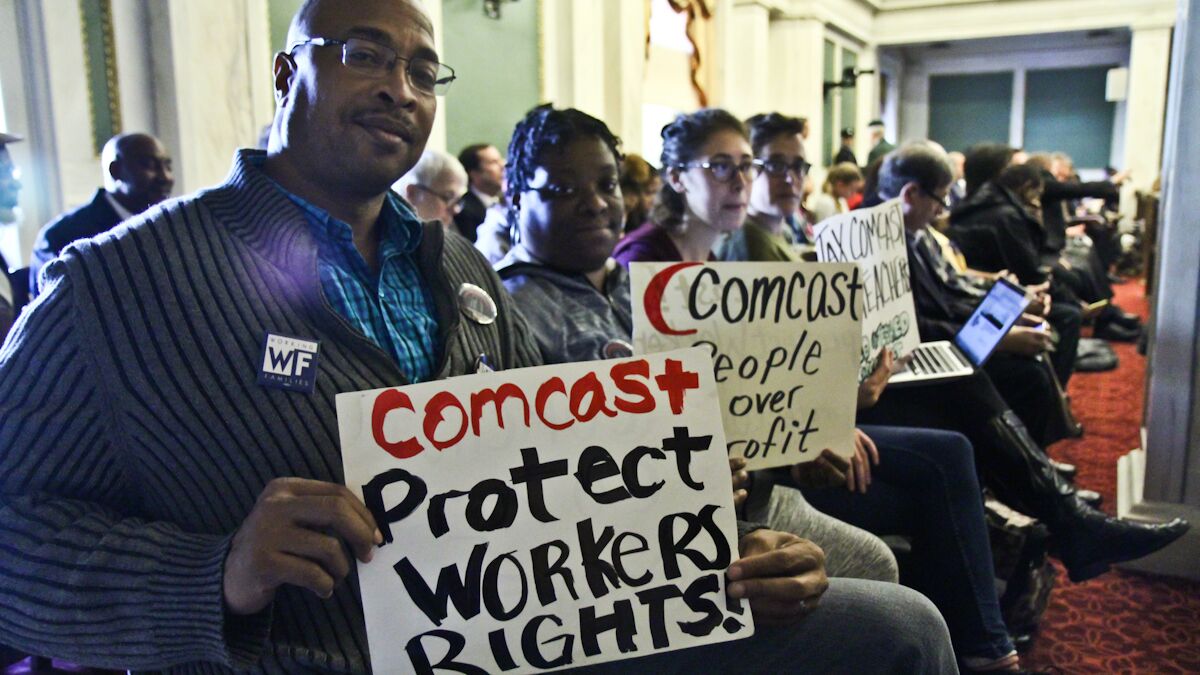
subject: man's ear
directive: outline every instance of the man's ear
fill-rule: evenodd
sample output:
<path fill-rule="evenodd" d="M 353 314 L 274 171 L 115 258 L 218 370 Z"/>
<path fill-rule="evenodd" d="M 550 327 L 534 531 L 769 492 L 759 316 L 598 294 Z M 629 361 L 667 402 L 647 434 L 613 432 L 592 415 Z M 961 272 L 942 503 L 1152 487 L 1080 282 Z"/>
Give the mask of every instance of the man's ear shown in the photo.
<path fill-rule="evenodd" d="M 915 182 L 909 182 L 902 187 L 899 195 L 905 205 L 912 205 L 914 202 L 918 192 L 920 192 L 920 186 Z"/>
<path fill-rule="evenodd" d="M 275 99 L 278 104 L 282 105 L 290 92 L 292 84 L 292 79 L 297 70 L 297 64 L 292 56 L 284 52 L 279 52 L 275 56 L 273 73 L 274 77 L 273 86 Z"/>
<path fill-rule="evenodd" d="M 415 203 L 416 196 L 419 191 L 415 183 L 410 183 L 405 186 L 405 198 L 410 204 Z"/>
<path fill-rule="evenodd" d="M 118 183 L 122 182 L 121 164 L 119 159 L 114 159 L 107 167 L 108 175 L 114 182 Z"/>

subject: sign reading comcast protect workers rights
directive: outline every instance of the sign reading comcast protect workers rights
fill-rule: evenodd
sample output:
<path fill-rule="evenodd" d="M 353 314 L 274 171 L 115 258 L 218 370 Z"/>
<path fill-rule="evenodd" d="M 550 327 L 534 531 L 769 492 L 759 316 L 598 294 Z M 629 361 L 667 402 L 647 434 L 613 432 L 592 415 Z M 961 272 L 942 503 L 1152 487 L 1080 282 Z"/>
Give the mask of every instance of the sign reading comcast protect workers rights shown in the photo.
<path fill-rule="evenodd" d="M 863 317 L 859 366 L 859 379 L 865 379 L 874 369 L 878 354 L 883 347 L 890 347 L 898 359 L 909 353 L 920 343 L 910 282 L 902 207 L 899 199 L 893 199 L 872 208 L 853 211 L 826 219 L 814 226 L 814 242 L 819 260 L 827 262 L 856 262 L 861 266 L 862 278 Z"/>
<path fill-rule="evenodd" d="M 738 555 L 730 478 L 710 357 L 703 349 L 694 349 L 644 357 L 513 370 L 337 396 L 337 410 L 346 483 L 369 507 L 385 539 L 370 563 L 357 565 L 372 664 L 376 673 L 525 673 L 598 663 L 746 637 L 754 633 L 749 607 L 725 595 L 725 571 Z"/>
<path fill-rule="evenodd" d="M 634 263 L 631 267 L 635 352 L 645 354 L 687 346 L 701 346 L 711 354 L 730 454 L 747 458 L 751 470 L 811 461 L 827 448 L 847 458 L 854 453 L 853 430 L 857 392 L 856 368 L 860 330 L 859 310 L 861 287 L 859 266 L 851 264 L 790 263 Z"/>

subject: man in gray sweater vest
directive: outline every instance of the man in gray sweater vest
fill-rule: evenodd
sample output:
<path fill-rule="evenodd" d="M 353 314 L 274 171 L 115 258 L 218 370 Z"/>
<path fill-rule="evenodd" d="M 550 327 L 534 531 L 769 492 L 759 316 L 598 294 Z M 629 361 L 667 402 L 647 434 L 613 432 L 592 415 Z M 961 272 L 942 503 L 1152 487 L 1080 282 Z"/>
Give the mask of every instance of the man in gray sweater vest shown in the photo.
<path fill-rule="evenodd" d="M 277 110 L 267 152 L 239 151 L 225 184 L 157 207 L 94 239 L 79 241 L 46 267 L 44 293 L 18 322 L 0 354 L 0 644 L 88 665 L 177 672 L 368 672 L 370 661 L 354 559 L 367 560 L 381 538 L 369 510 L 343 485 L 334 395 L 474 372 L 483 363 L 505 370 L 539 363 L 536 347 L 496 276 L 465 240 L 445 237 L 437 223 L 421 224 L 389 187 L 418 160 L 432 126 L 437 97 L 454 77 L 437 59 L 429 20 L 410 0 L 309 0 L 292 21 L 287 51 L 275 56 Z M 656 669 L 943 672 L 955 668 L 944 623 L 920 596 L 881 597 L 864 588 L 829 589 L 818 551 L 793 536 L 746 526 L 741 541 L 743 559 L 730 568 L 731 592 L 749 599 L 760 624 L 803 622 L 780 631 L 763 628 L 749 640 L 642 660 Z M 271 345 L 297 357 L 282 364 L 271 361 Z"/>

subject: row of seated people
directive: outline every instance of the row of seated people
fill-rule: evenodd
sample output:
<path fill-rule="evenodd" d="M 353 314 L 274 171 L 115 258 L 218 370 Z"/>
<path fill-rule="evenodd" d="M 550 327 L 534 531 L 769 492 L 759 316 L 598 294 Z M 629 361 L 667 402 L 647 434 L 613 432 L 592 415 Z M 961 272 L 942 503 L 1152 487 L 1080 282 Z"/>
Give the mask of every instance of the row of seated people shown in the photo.
<path fill-rule="evenodd" d="M 979 480 L 1005 502 L 1043 521 L 1053 534 L 1053 550 L 1075 582 L 1101 575 L 1112 563 L 1140 557 L 1169 544 L 1188 528 L 1184 521 L 1152 526 L 1117 520 L 1089 506 L 1045 454 L 1044 445 L 1057 439 L 1046 414 L 1049 368 L 1037 358 L 1049 345 L 1045 330 L 1036 328 L 1057 306 L 1043 287 L 1031 317 L 1006 340 L 993 364 L 966 380 L 895 390 L 886 387 L 893 364 L 890 353 L 882 353 L 877 370 L 860 386 L 857 452 L 848 464 L 827 453 L 811 464 L 746 476 L 739 463 L 731 462 L 737 496 L 745 517 L 807 538 L 822 547 L 829 576 L 901 581 L 931 599 L 947 622 L 957 658 L 966 669 L 1016 669 L 1018 661 L 996 597 Z M 509 151 L 506 224 L 512 246 L 495 267 L 530 326 L 546 363 L 605 359 L 614 344 L 629 343 L 632 331 L 628 264 L 636 261 L 799 260 L 792 236 L 808 166 L 798 120 L 776 114 L 758 115 L 744 123 L 722 110 L 709 109 L 681 116 L 663 129 L 662 184 L 645 224 L 626 234 L 619 143 L 602 122 L 579 111 L 540 106 L 515 128 Z M 921 234 L 945 206 L 953 175 L 944 152 L 931 143 L 915 143 L 892 152 L 882 163 L 875 200 L 901 198 L 922 339 L 936 339 L 956 330 L 971 304 L 935 272 L 945 263 Z M 913 554 L 902 570 L 877 536 L 898 534 L 912 538 Z"/>
<path fill-rule="evenodd" d="M 970 148 L 964 157 L 965 196 L 951 212 L 949 233 L 972 268 L 988 271 L 1008 270 L 1026 285 L 1048 284 L 1056 303 L 1076 308 L 1095 322 L 1096 336 L 1122 340 L 1134 340 L 1140 333 L 1139 321 L 1111 303 L 1113 293 L 1109 272 L 1119 252 L 1114 229 L 1105 225 L 1104 219 L 1093 219 L 1068 227 L 1067 204 L 1084 197 L 1114 201 L 1118 196 L 1117 181 L 1081 182 L 1068 178 L 1069 158 L 1038 154 L 1028 156 L 1003 144 L 983 144 Z"/>
<path fill-rule="evenodd" d="M 899 578 L 932 599 L 947 623 L 959 661 L 969 669 L 1016 668 L 1017 658 L 998 611 L 976 471 L 1006 500 L 1045 520 L 1056 532 L 1060 554 L 1075 580 L 1102 573 L 1111 562 L 1139 556 L 1164 545 L 1183 532 L 1182 522 L 1155 529 L 1117 522 L 1082 504 L 987 379 L 982 372 L 968 385 L 930 389 L 926 402 L 909 411 L 886 387 L 892 357 L 884 352 L 875 373 L 860 387 L 859 406 L 864 425 L 857 435 L 858 452 L 848 464 L 831 455 L 787 471 L 748 475 L 732 461 L 735 495 L 745 518 L 816 541 L 827 557 L 823 564 L 832 576 L 891 582 Z M 722 259 L 753 260 L 795 259 L 783 225 L 795 217 L 807 164 L 797 121 L 776 114 L 752 118 L 749 130 L 725 112 L 709 110 L 683 117 L 664 129 L 665 181 L 653 206 L 651 222 L 616 244 L 624 224 L 618 142 L 602 123 L 579 112 L 539 108 L 519 124 L 512 141 L 507 224 L 515 244 L 497 268 L 531 325 L 545 361 L 560 362 L 602 358 L 605 345 L 630 339 L 629 281 L 622 265 L 637 260 L 706 260 L 719 239 Z M 881 195 L 902 196 L 913 227 L 910 256 L 924 226 L 942 185 L 934 148 L 915 145 L 897 152 L 881 186 Z M 160 143 L 140 136 L 134 146 L 143 146 L 145 203 L 116 198 L 120 190 L 99 192 L 90 207 L 127 217 L 164 198 L 170 191 L 170 164 Z M 836 585 L 832 597 L 871 594 L 886 599 L 936 640 L 937 627 L 922 620 L 923 605 L 896 590 Z M 915 541 L 912 563 L 901 570 L 876 534 L 904 533 Z M 976 403 L 941 420 L 929 412 L 965 399 Z M 107 164 L 122 170 L 131 150 Z M 1036 419 L 1038 406 L 1026 406 L 1026 421 Z M 77 212 L 46 231 L 78 221 Z M 755 607 L 769 623 L 772 607 Z M 119 185 L 134 186 L 136 181 L 114 175 Z M 945 669 L 931 653 L 931 669 Z"/>

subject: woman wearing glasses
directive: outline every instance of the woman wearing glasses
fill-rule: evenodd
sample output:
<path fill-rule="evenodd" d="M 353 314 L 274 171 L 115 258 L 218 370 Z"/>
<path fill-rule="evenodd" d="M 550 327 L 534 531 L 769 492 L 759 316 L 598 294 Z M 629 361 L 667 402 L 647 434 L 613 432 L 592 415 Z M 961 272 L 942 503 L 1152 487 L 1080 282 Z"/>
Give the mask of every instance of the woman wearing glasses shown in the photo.
<path fill-rule="evenodd" d="M 756 171 L 745 129 L 739 120 L 724 110 L 706 109 L 680 116 L 662 130 L 663 147 L 661 159 L 663 184 L 649 222 L 630 233 L 618 245 L 612 256 L 623 265 L 636 261 L 701 261 L 713 259 L 712 248 L 722 234 L 739 230 L 746 216 L 750 184 Z"/>
<path fill-rule="evenodd" d="M 947 621 L 959 659 L 969 669 L 1016 668 L 1018 658 L 1004 623 L 992 581 L 993 567 L 971 445 L 962 435 L 942 431 L 879 426 L 856 431 L 857 454 L 845 469 L 845 488 L 804 488 L 802 497 L 797 490 L 776 486 L 766 513 L 749 513 L 748 517 L 762 519 L 779 529 L 805 534 L 814 521 L 838 523 L 842 527 L 860 527 L 880 535 L 906 535 L 914 544 L 903 574 L 904 582 L 932 599 Z M 741 165 L 749 164 L 753 180 L 743 181 L 731 170 L 727 193 L 748 200 L 750 214 L 743 228 L 733 230 L 720 250 L 723 261 L 798 261 L 790 242 L 788 222 L 799 212 L 802 186 L 808 168 L 799 120 L 771 112 L 748 119 L 749 144 L 744 136 L 726 139 L 723 145 L 705 141 L 701 147 L 725 152 L 684 158 L 674 164 L 712 165 L 734 156 Z M 885 355 L 878 370 L 860 387 L 859 405 L 864 409 L 873 405 L 886 385 L 892 361 Z M 688 192 L 684 213 L 691 218 L 705 209 L 705 202 L 693 199 Z M 830 566 L 837 564 L 845 543 L 831 543 Z M 664 166 L 673 166 L 664 147 Z M 737 138 L 749 153 L 739 153 Z M 715 204 L 725 203 L 717 191 Z M 700 227 L 700 233 L 717 229 Z"/>
<path fill-rule="evenodd" d="M 751 184 L 761 168 L 754 163 L 749 138 L 741 121 L 722 109 L 706 109 L 680 116 L 663 129 L 662 172 L 664 183 L 650 222 L 626 236 L 618 244 L 612 256 L 624 266 L 632 262 L 712 261 L 711 249 L 722 234 L 739 231 L 745 220 Z M 806 503 L 798 490 L 782 487 L 773 490 L 766 474 L 757 477 L 748 517 L 807 538 L 824 548 L 828 575 L 892 581 L 898 578 L 894 555 L 880 539 L 863 530 L 824 515 Z"/>

